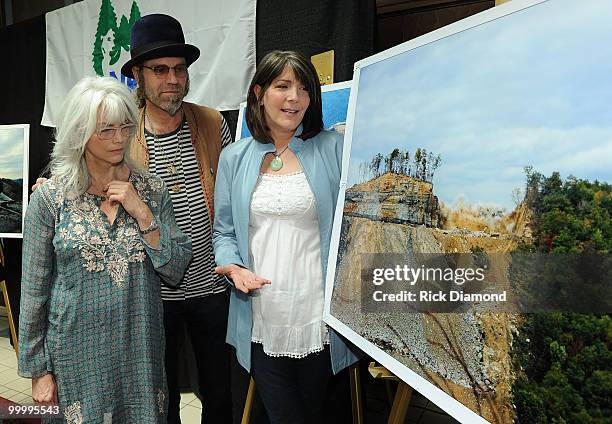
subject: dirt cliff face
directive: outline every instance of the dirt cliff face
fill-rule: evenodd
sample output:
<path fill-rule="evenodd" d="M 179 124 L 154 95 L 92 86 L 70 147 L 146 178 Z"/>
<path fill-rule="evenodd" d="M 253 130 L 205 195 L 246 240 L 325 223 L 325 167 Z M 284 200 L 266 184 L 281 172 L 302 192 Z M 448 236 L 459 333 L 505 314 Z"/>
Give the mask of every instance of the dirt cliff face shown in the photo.
<path fill-rule="evenodd" d="M 533 219 L 533 211 L 523 202 L 507 217 L 509 222 L 507 228 L 511 229 L 512 233 L 522 238 L 527 242 L 530 242 L 532 235 L 531 226 Z"/>
<path fill-rule="evenodd" d="M 450 206 L 443 204 L 441 206 L 442 228 L 446 230 L 467 230 L 475 232 L 480 232 L 495 237 L 509 235 L 524 239 L 525 242 L 530 242 L 531 234 L 531 230 L 532 212 L 525 203 L 521 203 L 515 209 L 508 213 L 504 210 L 497 210 L 490 208 L 482 207 L 470 207 L 463 204 Z"/>
<path fill-rule="evenodd" d="M 440 253 L 451 252 L 468 253 L 476 249 L 489 253 L 511 252 L 516 246 L 517 238 L 511 235 L 492 235 L 482 231 L 458 230 L 443 230 L 438 228 L 440 213 L 430 185 L 413 180 L 409 177 L 397 179 L 388 174 L 380 178 L 348 189 L 342 226 L 331 313 L 372 343 L 489 421 L 495 423 L 511 423 L 513 419 L 511 385 L 513 377 L 509 353 L 515 319 L 509 315 L 471 312 L 450 314 L 397 312 L 367 313 L 361 307 L 361 275 L 363 254 L 380 253 L 405 255 L 408 264 L 413 253 Z M 415 202 L 396 202 L 409 209 L 402 215 L 383 203 L 397 196 L 410 197 L 411 192 Z M 495 278 L 506 279 L 504 255 L 496 255 L 491 265 Z M 382 219 L 385 210 L 393 210 L 393 219 Z M 420 204 L 425 206 L 416 210 L 409 210 Z M 398 214 L 404 220 L 398 223 Z"/>
<path fill-rule="evenodd" d="M 440 219 L 440 209 L 437 197 L 433 195 L 431 183 L 414 179 L 406 175 L 391 173 L 387 173 L 366 183 L 354 185 L 346 191 L 344 212 L 346 216 L 361 217 L 379 221 L 406 224 L 424 225 L 430 227 L 437 227 L 441 224 Z"/>

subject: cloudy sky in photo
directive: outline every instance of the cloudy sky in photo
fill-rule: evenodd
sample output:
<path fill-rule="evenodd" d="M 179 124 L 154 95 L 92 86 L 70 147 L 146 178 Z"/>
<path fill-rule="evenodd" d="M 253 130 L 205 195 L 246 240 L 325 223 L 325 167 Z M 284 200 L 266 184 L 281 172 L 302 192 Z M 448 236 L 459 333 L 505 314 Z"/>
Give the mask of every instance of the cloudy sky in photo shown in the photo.
<path fill-rule="evenodd" d="M 24 133 L 24 129 L 19 127 L 0 127 L 0 178 L 17 179 L 23 178 L 23 160 L 24 146 L 23 141 Z"/>
<path fill-rule="evenodd" d="M 585 179 L 612 182 L 612 2 L 596 0 L 551 0 L 361 68 L 354 124 L 348 187 L 356 181 L 358 165 L 378 152 L 387 154 L 396 147 L 413 152 L 419 146 L 442 156 L 442 163 L 434 178 L 434 192 L 444 203 L 453 203 L 461 197 L 470 203 L 513 207 L 512 188 L 524 186 L 523 166 L 530 165 L 546 175 L 558 170 L 564 178 L 570 175 Z"/>

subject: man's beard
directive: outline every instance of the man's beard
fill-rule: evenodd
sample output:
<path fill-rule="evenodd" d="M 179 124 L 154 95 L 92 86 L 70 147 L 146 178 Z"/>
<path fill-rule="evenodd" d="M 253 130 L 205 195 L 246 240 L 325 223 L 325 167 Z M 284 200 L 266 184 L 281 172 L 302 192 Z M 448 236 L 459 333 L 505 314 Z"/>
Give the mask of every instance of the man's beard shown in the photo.
<path fill-rule="evenodd" d="M 141 79 L 142 83 L 141 85 L 146 99 L 161 109 L 167 112 L 169 115 L 174 116 L 180 108 L 184 99 L 189 91 L 189 77 L 187 77 L 183 92 L 162 98 L 160 94 L 145 84 L 144 78 Z M 166 85 L 166 87 L 170 86 L 174 89 L 180 89 L 181 85 L 177 84 L 175 85 Z"/>

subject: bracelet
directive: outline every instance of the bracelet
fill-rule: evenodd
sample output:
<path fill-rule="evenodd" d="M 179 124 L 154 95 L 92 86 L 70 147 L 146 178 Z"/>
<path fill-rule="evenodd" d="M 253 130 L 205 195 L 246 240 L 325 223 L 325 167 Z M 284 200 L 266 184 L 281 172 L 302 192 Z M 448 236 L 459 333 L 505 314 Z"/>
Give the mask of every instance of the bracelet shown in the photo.
<path fill-rule="evenodd" d="M 157 222 L 156 218 L 154 217 L 151 222 L 149 226 L 144 229 L 140 229 L 140 233 L 143 235 L 145 235 L 153 232 L 159 229 L 159 225 Z"/>

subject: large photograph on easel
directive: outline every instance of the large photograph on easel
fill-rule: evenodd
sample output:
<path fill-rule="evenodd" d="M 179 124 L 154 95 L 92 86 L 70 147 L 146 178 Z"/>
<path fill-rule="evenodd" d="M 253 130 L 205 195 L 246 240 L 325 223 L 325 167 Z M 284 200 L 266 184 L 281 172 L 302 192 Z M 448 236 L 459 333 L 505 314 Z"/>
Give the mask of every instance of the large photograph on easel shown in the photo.
<path fill-rule="evenodd" d="M 22 125 L 0 125 L 0 237 L 13 238 L 18 238 L 22 237 L 23 222 L 28 190 L 27 186 L 28 170 L 27 160 L 28 156 L 29 130 L 29 124 Z"/>
<path fill-rule="evenodd" d="M 612 129 L 609 106 L 612 93 L 612 55 L 607 54 L 612 38 L 612 4 L 595 0 L 576 2 L 569 0 L 526 1 L 514 0 L 356 63 L 345 140 L 343 186 L 337 208 L 326 287 L 326 322 L 460 422 L 512 423 L 518 414 L 526 422 L 551 422 L 556 416 L 573 421 L 581 416 L 605 416 L 606 404 L 582 387 L 603 387 L 599 377 L 611 371 L 583 365 L 577 328 L 571 316 L 555 321 L 547 315 L 524 316 L 465 310 L 449 313 L 400 311 L 396 306 L 369 311 L 364 303 L 366 262 L 375 254 L 411 258 L 416 254 L 464 254 L 474 258 L 487 257 L 489 270 L 499 283 L 510 285 L 508 256 L 518 251 L 571 253 L 587 250 L 608 254 L 612 246 Z M 584 316 L 594 330 L 585 340 L 606 347 L 605 318 Z M 568 393 L 583 406 L 573 411 L 558 406 L 571 403 Z M 560 335 L 542 335 L 546 328 L 559 329 Z M 566 376 L 561 370 L 569 367 L 582 370 Z"/>

